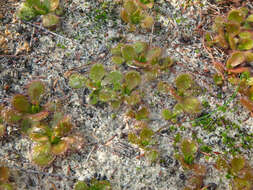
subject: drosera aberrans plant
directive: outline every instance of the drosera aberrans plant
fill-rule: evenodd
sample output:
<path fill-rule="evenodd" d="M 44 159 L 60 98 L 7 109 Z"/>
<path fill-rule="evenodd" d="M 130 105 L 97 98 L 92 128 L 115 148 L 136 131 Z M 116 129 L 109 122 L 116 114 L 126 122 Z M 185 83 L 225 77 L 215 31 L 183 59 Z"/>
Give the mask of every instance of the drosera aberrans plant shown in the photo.
<path fill-rule="evenodd" d="M 148 14 L 146 10 L 144 9 L 152 8 L 154 3 L 152 0 L 124 0 L 123 3 L 123 7 L 120 13 L 121 18 L 124 22 L 128 23 L 129 30 L 131 31 L 135 31 L 136 29 L 136 25 L 140 25 L 142 28 L 147 29 L 151 29 L 154 23 L 154 18 Z"/>
<path fill-rule="evenodd" d="M 6 107 L 3 108 L 2 113 L 4 122 L 11 124 L 14 124 L 19 126 L 22 132 L 22 133 L 26 134 L 28 129 L 30 128 L 33 122 L 38 122 L 48 117 L 50 110 L 49 110 L 43 105 L 41 105 L 41 102 L 42 96 L 45 92 L 46 88 L 43 82 L 39 81 L 32 81 L 29 85 L 28 83 L 26 94 L 17 94 L 12 97 L 11 102 L 11 106 L 10 108 Z"/>
<path fill-rule="evenodd" d="M 225 16 L 216 16 L 213 26 L 213 33 L 206 33 L 205 37 L 205 41 L 206 45 L 211 47 L 217 45 L 222 48 L 226 50 L 231 50 L 229 57 L 226 62 L 226 66 L 221 65 L 216 67 L 216 68 L 220 74 L 226 72 L 228 76 L 228 81 L 232 84 L 241 86 L 240 87 L 239 91 L 241 95 L 240 103 L 244 106 L 250 111 L 253 112 L 253 91 L 252 74 L 250 70 L 250 64 L 253 60 L 253 52 L 252 54 L 253 46 L 253 15 L 246 7 L 242 7 L 237 9 L 233 9 Z M 221 86 L 223 81 L 219 80 L 224 76 L 216 76 L 216 80 Z"/>
<path fill-rule="evenodd" d="M 164 51 L 162 48 L 150 45 L 146 42 L 138 41 L 132 44 L 126 44 L 120 43 L 111 49 L 112 58 L 112 62 L 117 65 L 125 64 L 129 66 L 130 67 L 140 68 L 148 77 L 152 79 L 155 78 L 160 74 L 167 71 L 173 65 L 174 61 L 168 56 L 164 55 Z"/>
<path fill-rule="evenodd" d="M 187 182 L 184 188 L 184 190 L 201 190 L 204 184 L 204 179 L 207 171 L 205 165 L 197 163 L 196 160 L 197 153 L 199 148 L 197 142 L 191 139 L 187 138 L 184 138 L 179 141 L 179 151 L 175 154 L 175 158 L 180 162 L 182 166 L 185 170 L 189 170 L 192 172 L 190 177 Z"/>
<path fill-rule="evenodd" d="M 43 26 L 48 28 L 52 28 L 58 25 L 59 25 L 60 20 L 59 16 L 63 13 L 62 7 L 60 5 L 60 0 L 24 0 L 26 1 L 22 3 L 17 13 L 18 17 L 23 20 L 28 21 L 29 21 L 35 18 L 40 15 L 42 15 L 42 22 Z"/>
<path fill-rule="evenodd" d="M 82 75 L 77 73 L 73 73 L 69 78 L 69 85 L 73 88 L 77 89 L 80 88 L 85 87 L 89 88 L 91 92 L 89 96 L 89 102 L 94 105 L 99 102 L 103 102 L 107 103 L 114 109 L 118 109 L 123 102 L 130 106 L 134 106 L 140 102 L 142 96 L 140 91 L 137 87 L 141 84 L 141 76 L 138 72 L 133 70 L 129 71 L 124 74 L 118 71 L 107 72 L 102 64 L 94 64 L 90 70 L 88 78 Z"/>
<path fill-rule="evenodd" d="M 186 73 L 185 73 L 178 75 L 175 80 L 175 84 L 176 88 L 175 90 L 171 85 L 166 82 L 160 81 L 157 85 L 158 91 L 162 93 L 166 93 L 166 94 L 170 92 L 173 97 L 177 100 L 177 104 L 174 106 L 173 111 L 166 109 L 162 110 L 162 116 L 165 120 L 169 120 L 176 121 L 177 116 L 182 113 L 197 114 L 201 112 L 202 108 L 201 102 L 200 102 L 196 96 L 200 93 L 200 89 L 196 83 L 194 82 L 193 78 L 190 74 Z"/>
<path fill-rule="evenodd" d="M 79 136 L 71 133 L 74 126 L 71 121 L 70 117 L 66 116 L 59 112 L 54 114 L 53 119 L 49 123 L 43 122 L 38 123 L 31 128 L 28 132 L 29 137 L 34 143 L 30 156 L 32 162 L 41 167 L 45 167 L 49 165 L 53 161 L 57 155 L 62 155 L 68 150 L 72 150 L 79 149 L 83 143 L 83 139 Z"/>
<path fill-rule="evenodd" d="M 70 117 L 64 115 L 60 110 L 60 105 L 56 102 L 49 102 L 44 105 L 41 104 L 42 96 L 45 94 L 46 88 L 45 84 L 41 81 L 33 81 L 28 84 L 26 94 L 20 94 L 14 95 L 11 101 L 11 108 L 4 107 L 1 113 L 3 116 L 3 123 L 7 123 L 11 125 L 15 125 L 19 127 L 22 133 L 30 138 L 34 143 L 31 153 L 31 161 L 37 165 L 43 167 L 47 166 L 54 160 L 55 156 L 61 154 L 65 153 L 68 149 L 73 148 L 78 148 L 78 146 L 82 144 L 82 140 L 79 136 L 75 135 L 69 135 L 74 125 L 71 121 Z"/>
<path fill-rule="evenodd" d="M 230 187 L 234 190 L 251 190 L 253 187 L 253 169 L 245 158 L 241 155 L 237 155 L 230 159 L 229 159 L 225 157 L 219 156 L 216 161 L 215 166 L 219 171 L 226 172 L 230 179 Z"/>
<path fill-rule="evenodd" d="M 133 131 L 128 134 L 128 141 L 131 143 L 136 145 L 144 152 L 144 156 L 151 162 L 149 163 L 154 163 L 158 161 L 159 156 L 159 152 L 155 147 L 156 143 L 157 145 L 157 141 L 155 138 L 155 132 L 150 128 L 146 122 L 139 122 L 139 124 L 135 125 L 132 130 Z"/>

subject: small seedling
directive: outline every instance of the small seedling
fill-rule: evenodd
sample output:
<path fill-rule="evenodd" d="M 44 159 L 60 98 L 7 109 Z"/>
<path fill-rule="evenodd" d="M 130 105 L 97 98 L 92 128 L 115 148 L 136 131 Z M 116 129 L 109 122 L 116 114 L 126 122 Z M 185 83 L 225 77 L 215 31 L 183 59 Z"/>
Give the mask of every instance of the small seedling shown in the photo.
<path fill-rule="evenodd" d="M 44 27 L 51 28 L 59 24 L 59 20 L 60 20 L 58 16 L 62 11 L 60 7 L 60 0 L 26 0 L 23 4 L 22 2 L 20 9 L 19 9 L 17 14 L 19 18 L 23 20 L 28 21 L 33 19 L 39 15 L 42 15 L 42 23 Z"/>
<path fill-rule="evenodd" d="M 93 179 L 89 185 L 83 181 L 79 181 L 75 184 L 74 189 L 75 190 L 112 190 L 112 188 L 110 182 L 105 180 L 101 181 L 99 181 L 95 179 Z"/>

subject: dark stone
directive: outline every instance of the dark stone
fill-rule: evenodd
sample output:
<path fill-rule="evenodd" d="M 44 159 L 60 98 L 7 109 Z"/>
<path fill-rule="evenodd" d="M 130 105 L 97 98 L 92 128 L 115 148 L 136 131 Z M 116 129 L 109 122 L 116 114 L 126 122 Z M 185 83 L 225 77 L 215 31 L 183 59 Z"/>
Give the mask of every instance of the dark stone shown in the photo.
<path fill-rule="evenodd" d="M 192 44 L 191 38 L 187 36 L 182 35 L 180 39 L 178 40 L 182 43 L 187 44 Z"/>
<path fill-rule="evenodd" d="M 3 20 L 3 24 L 9 24 L 11 22 L 11 18 L 7 17 Z"/>
<path fill-rule="evenodd" d="M 31 74 L 32 72 L 32 65 L 27 62 L 23 65 L 25 65 L 25 69 Z"/>
<path fill-rule="evenodd" d="M 22 33 L 24 32 L 24 28 L 21 26 L 20 25 L 17 29 L 17 32 L 21 34 Z"/>
<path fill-rule="evenodd" d="M 28 182 L 29 186 L 35 187 L 36 185 L 35 181 L 31 178 L 29 176 L 28 178 Z"/>
<path fill-rule="evenodd" d="M 186 177 L 182 172 L 179 176 L 180 179 L 184 181 L 185 179 L 186 181 Z"/>
<path fill-rule="evenodd" d="M 173 164 L 174 160 L 169 156 L 164 156 L 166 157 L 161 158 L 160 162 L 160 166 L 165 167 L 163 168 L 168 168 L 169 166 Z"/>
<path fill-rule="evenodd" d="M 162 27 L 161 23 L 159 22 L 155 22 L 154 26 L 155 30 L 160 30 Z"/>
<path fill-rule="evenodd" d="M 216 190 L 217 186 L 215 183 L 209 183 L 207 189 L 210 190 Z"/>
<path fill-rule="evenodd" d="M 104 175 L 102 178 L 102 180 L 107 180 L 107 177 Z"/>

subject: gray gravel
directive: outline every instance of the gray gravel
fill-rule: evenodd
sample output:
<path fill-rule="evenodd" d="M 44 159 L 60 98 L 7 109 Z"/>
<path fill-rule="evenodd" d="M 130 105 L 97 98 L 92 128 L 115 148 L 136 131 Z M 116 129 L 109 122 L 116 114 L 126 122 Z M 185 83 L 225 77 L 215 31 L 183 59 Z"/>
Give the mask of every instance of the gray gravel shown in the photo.
<path fill-rule="evenodd" d="M 193 131 L 197 132 L 197 137 L 202 139 L 205 144 L 212 145 L 213 151 L 222 152 L 228 147 L 218 143 L 222 139 L 221 134 L 225 126 L 220 126 L 210 133 L 199 126 L 192 128 L 189 122 L 193 117 L 184 115 L 180 121 L 185 130 L 180 130 L 180 127 L 175 125 L 177 130 L 168 130 L 158 136 L 158 149 L 161 153 L 161 157 L 166 160 L 166 164 L 151 164 L 144 158 L 136 158 L 143 152 L 137 146 L 130 144 L 124 135 L 131 130 L 135 122 L 124 115 L 124 108 L 117 112 L 114 120 L 112 111 L 108 105 L 100 105 L 92 106 L 87 104 L 89 91 L 85 89 L 74 90 L 69 87 L 66 72 L 75 71 L 86 75 L 93 62 L 103 63 L 108 70 L 113 70 L 114 67 L 110 60 L 110 48 L 116 45 L 119 41 L 130 42 L 138 40 L 148 41 L 152 39 L 153 44 L 164 48 L 167 54 L 177 61 L 171 72 L 160 76 L 158 80 L 146 84 L 143 88 L 147 94 L 144 99 L 146 103 L 150 108 L 152 120 L 149 125 L 155 131 L 164 126 L 174 125 L 163 120 L 160 113 L 163 108 L 172 109 L 176 102 L 171 96 L 158 94 L 154 88 L 159 80 L 166 81 L 172 83 L 178 74 L 187 72 L 192 74 L 200 87 L 207 90 L 198 97 L 209 102 L 210 108 L 204 111 L 210 112 L 230 97 L 234 91 L 234 87 L 227 85 L 222 89 L 213 84 L 212 76 L 215 72 L 210 59 L 202 45 L 202 37 L 195 29 L 203 20 L 203 13 L 207 12 L 211 5 L 207 0 L 202 1 L 203 8 L 197 4 L 182 11 L 181 5 L 186 1 L 172 1 L 158 0 L 155 7 L 157 22 L 154 32 L 138 31 L 131 33 L 127 32 L 125 24 L 119 18 L 120 4 L 113 0 L 96 1 L 86 0 L 64 0 L 65 13 L 62 17 L 62 26 L 52 33 L 36 23 L 40 22 L 40 18 L 31 22 L 20 22 L 14 13 L 21 2 L 4 0 L 0 5 L 4 16 L 0 21 L 0 35 L 4 34 L 7 28 L 10 34 L 6 36 L 8 49 L 0 54 L 0 103 L 7 103 L 13 94 L 25 92 L 24 86 L 34 79 L 40 79 L 48 85 L 46 100 L 63 99 L 65 113 L 71 116 L 76 126 L 74 133 L 80 134 L 85 140 L 85 146 L 78 151 L 56 158 L 52 165 L 42 170 L 31 164 L 29 158 L 32 142 L 19 134 L 18 126 L 8 126 L 6 136 L 0 140 L 0 161 L 12 168 L 13 177 L 18 189 L 41 190 L 54 188 L 63 190 L 73 189 L 73 184 L 78 180 L 89 180 L 94 177 L 101 179 L 108 179 L 111 183 L 114 190 L 179 190 L 183 188 L 187 180 L 191 175 L 191 171 L 185 171 L 174 157 L 175 149 L 173 145 L 176 134 L 180 132 L 182 137 L 191 137 Z M 213 115 L 214 118 L 223 115 L 227 119 L 238 125 L 249 133 L 253 133 L 252 120 L 248 111 L 238 104 L 238 99 L 234 99 L 230 104 L 226 113 L 219 112 Z M 219 172 L 209 164 L 205 184 L 214 183 L 218 185 L 218 190 L 229 189 L 229 182 L 224 173 Z M 242 150 L 243 154 L 252 166 L 253 150 Z M 18 49 L 25 40 L 30 44 L 30 51 L 18 52 Z M 98 9 L 105 11 L 108 18 L 102 19 L 96 19 Z M 208 29 L 211 17 L 205 14 L 205 22 L 204 29 Z M 216 49 L 217 59 L 223 60 L 227 57 Z M 205 156 L 200 156 L 198 163 L 206 163 Z M 232 130 L 227 134 L 234 136 L 238 131 Z M 103 1 L 107 5 L 107 9 L 101 9 Z M 214 163 L 216 159 L 210 158 L 208 163 Z M 9 86 L 8 90 L 3 89 L 7 85 Z M 218 92 L 222 98 L 217 97 Z"/>

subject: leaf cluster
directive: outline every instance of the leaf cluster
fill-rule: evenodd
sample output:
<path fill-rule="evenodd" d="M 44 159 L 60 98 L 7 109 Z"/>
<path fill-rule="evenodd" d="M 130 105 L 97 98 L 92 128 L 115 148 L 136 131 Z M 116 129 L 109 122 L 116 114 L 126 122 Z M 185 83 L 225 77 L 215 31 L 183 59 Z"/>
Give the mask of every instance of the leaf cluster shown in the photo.
<path fill-rule="evenodd" d="M 175 121 L 177 116 L 183 112 L 191 114 L 196 114 L 200 112 L 202 108 L 201 102 L 199 101 L 197 97 L 194 96 L 199 93 L 200 89 L 194 81 L 191 75 L 186 73 L 184 73 L 177 76 L 174 82 L 175 82 L 176 90 L 172 87 L 166 82 L 164 82 L 160 81 L 157 86 L 159 92 L 163 93 L 167 93 L 170 92 L 178 102 L 174 107 L 173 111 L 171 111 L 167 109 L 162 110 L 162 117 L 166 120 L 170 120 Z"/>
<path fill-rule="evenodd" d="M 145 29 L 149 29 L 153 26 L 154 22 L 154 21 L 153 17 L 148 14 L 145 10 L 145 9 L 152 8 L 154 3 L 154 1 L 152 0 L 124 0 L 123 8 L 122 9 L 120 13 L 121 18 L 124 22 L 128 23 L 130 31 L 135 31 L 136 29 L 136 25 L 141 25 L 141 27 Z"/>
<path fill-rule="evenodd" d="M 75 184 L 74 189 L 75 190 L 110 190 L 112 189 L 111 185 L 109 181 L 103 180 L 99 181 L 95 179 L 92 179 L 90 184 L 88 185 L 83 181 L 79 181 Z"/>
<path fill-rule="evenodd" d="M 136 145 L 140 148 L 145 151 L 145 155 L 151 163 L 156 162 L 159 156 L 159 155 L 158 151 L 154 148 L 155 143 L 156 145 L 156 141 L 154 138 L 155 133 L 147 124 L 142 122 L 138 125 L 134 127 L 134 131 L 128 134 L 128 138 L 129 142 Z"/>
<path fill-rule="evenodd" d="M 17 124 L 21 127 L 21 131 L 25 134 L 33 122 L 38 122 L 42 120 L 47 118 L 50 112 L 50 111 L 46 105 L 41 105 L 41 101 L 42 97 L 45 93 L 46 88 L 43 82 L 39 81 L 32 81 L 29 85 L 28 83 L 26 94 L 17 94 L 12 97 L 11 104 L 11 108 L 2 108 L 2 113 L 3 119 L 6 123 L 13 124 Z"/>
<path fill-rule="evenodd" d="M 59 112 L 54 114 L 53 119 L 49 122 L 40 122 L 32 126 L 28 131 L 28 135 L 34 143 L 31 153 L 31 158 L 32 162 L 41 167 L 44 167 L 50 164 L 55 158 L 55 156 L 64 154 L 67 150 L 76 147 L 80 145 L 81 141 L 77 136 L 70 134 L 73 127 L 74 127 L 69 117 L 63 115 L 63 114 Z"/>
<path fill-rule="evenodd" d="M 204 181 L 203 181 L 206 174 L 206 166 L 196 163 L 196 161 L 195 160 L 198 149 L 198 145 L 195 141 L 190 139 L 185 138 L 181 140 L 180 149 L 180 153 L 176 154 L 175 156 L 180 162 L 184 169 L 187 169 L 193 171 L 193 175 L 189 178 L 185 187 L 184 190 L 200 190 L 204 183 Z"/>
<path fill-rule="evenodd" d="M 205 37 L 206 43 L 209 46 L 217 45 L 225 49 L 231 49 L 232 51 L 229 56 L 226 63 L 226 68 L 216 68 L 222 74 L 225 70 L 229 75 L 229 82 L 233 84 L 238 85 L 240 88 L 239 92 L 241 93 L 242 97 L 241 102 L 249 111 L 253 112 L 252 102 L 253 98 L 253 83 L 250 82 L 252 79 L 250 71 L 250 64 L 253 60 L 253 16 L 247 8 L 243 7 L 236 9 L 232 9 L 225 17 L 221 16 L 216 17 L 213 26 L 213 34 L 207 33 Z M 216 76 L 216 81 L 222 86 L 222 80 L 220 80 L 221 76 Z M 237 78 L 238 74 L 245 77 Z"/>
<path fill-rule="evenodd" d="M 31 156 L 31 160 L 36 164 L 40 166 L 44 166 L 48 165 L 52 161 L 53 161 L 56 155 L 64 153 L 70 146 L 75 139 L 74 137 L 66 137 L 73 127 L 69 117 L 64 116 L 60 111 L 58 103 L 53 102 L 49 102 L 43 106 L 41 103 L 42 96 L 45 94 L 46 87 L 43 82 L 39 81 L 32 81 L 27 87 L 27 91 L 25 95 L 21 94 L 14 95 L 11 101 L 11 108 L 4 108 L 2 111 L 4 122 L 10 124 L 14 124 L 18 125 L 21 129 L 22 133 L 28 136 L 35 144 L 32 150 Z"/>
<path fill-rule="evenodd" d="M 125 44 L 119 43 L 118 45 L 111 49 L 112 57 L 112 62 L 118 65 L 125 64 L 131 67 L 135 67 L 142 68 L 146 73 L 150 75 L 157 76 L 160 72 L 165 71 L 167 71 L 173 64 L 173 60 L 169 57 L 163 56 L 163 50 L 159 47 L 154 47 L 147 44 L 149 43 L 139 41 L 132 44 Z"/>
<path fill-rule="evenodd" d="M 124 74 L 118 71 L 107 72 L 102 64 L 94 64 L 90 70 L 88 78 L 80 74 L 76 73 L 72 74 L 69 78 L 69 85 L 73 88 L 77 88 L 75 89 L 81 88 L 85 86 L 91 90 L 91 92 L 89 96 L 89 100 L 90 104 L 96 104 L 100 101 L 101 102 L 105 102 L 110 104 L 112 108 L 116 109 L 119 108 L 122 103 L 126 103 L 128 105 L 133 106 L 137 104 L 141 101 L 141 92 L 137 88 L 141 82 L 141 75 L 136 71 L 129 71 Z"/>
<path fill-rule="evenodd" d="M 22 3 L 20 8 L 19 9 L 17 14 L 20 19 L 27 21 L 31 20 L 40 15 L 42 15 L 42 23 L 44 27 L 52 28 L 53 27 L 59 24 L 59 20 L 60 20 L 58 16 L 62 14 L 62 10 L 60 6 L 60 0 L 27 0 L 23 3 Z"/>
<path fill-rule="evenodd" d="M 222 157 L 218 157 L 218 158 L 215 165 L 218 170 L 224 171 L 228 172 L 228 174 L 232 175 L 231 185 L 233 190 L 251 190 L 253 187 L 253 169 L 247 162 L 245 158 L 239 155 L 238 155 L 229 160 L 229 161 L 226 159 Z"/>
<path fill-rule="evenodd" d="M 253 33 L 253 16 L 252 14 L 248 14 L 249 12 L 247 8 L 243 7 L 242 8 L 236 9 L 231 10 L 226 17 L 221 16 L 217 16 L 214 21 L 213 28 L 214 37 L 209 33 L 206 34 L 206 43 L 210 46 L 216 44 L 225 49 L 229 48 L 233 50 L 245 51 L 250 50 L 253 48 L 253 41 L 252 37 Z"/>

